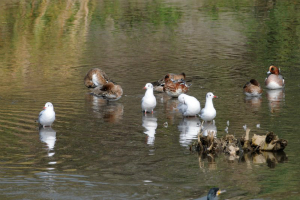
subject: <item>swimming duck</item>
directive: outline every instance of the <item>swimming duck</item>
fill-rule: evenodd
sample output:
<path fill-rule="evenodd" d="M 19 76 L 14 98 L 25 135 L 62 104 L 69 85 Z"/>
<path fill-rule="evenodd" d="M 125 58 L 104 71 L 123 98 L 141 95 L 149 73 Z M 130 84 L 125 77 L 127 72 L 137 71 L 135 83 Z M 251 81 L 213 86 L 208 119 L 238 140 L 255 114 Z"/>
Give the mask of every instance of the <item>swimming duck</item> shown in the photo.
<path fill-rule="evenodd" d="M 269 67 L 269 71 L 267 73 L 268 75 L 265 81 L 266 88 L 271 89 L 280 89 L 284 87 L 285 85 L 284 81 L 284 77 L 280 74 L 280 70 L 275 66 L 273 66 L 273 65 Z"/>
<path fill-rule="evenodd" d="M 55 114 L 53 104 L 49 102 L 47 102 L 44 107 L 42 111 L 41 111 L 39 115 L 38 122 L 45 128 L 46 126 L 50 126 L 50 128 L 55 119 Z"/>
<path fill-rule="evenodd" d="M 156 99 L 153 93 L 153 85 L 151 83 L 147 83 L 144 88 L 145 90 L 146 88 L 146 91 L 144 97 L 142 98 L 142 102 L 141 104 L 142 108 L 143 109 L 141 110 L 145 112 L 146 115 L 146 112 L 150 112 L 150 110 L 153 115 L 153 110 L 156 106 Z"/>
<path fill-rule="evenodd" d="M 213 94 L 214 93 L 208 92 L 206 96 L 206 100 L 205 107 L 201 110 L 200 115 L 201 119 L 205 121 L 212 121 L 216 116 L 216 111 L 213 105 L 213 98 L 217 98 L 218 97 Z"/>
<path fill-rule="evenodd" d="M 107 76 L 105 72 L 98 68 L 93 68 L 88 71 L 84 79 L 85 86 L 89 88 L 94 88 L 99 86 L 103 86 L 105 83 L 110 82 L 110 80 L 108 76 Z"/>
<path fill-rule="evenodd" d="M 167 94 L 172 97 L 177 97 L 181 94 L 183 93 L 187 93 L 189 87 L 184 80 L 172 81 L 169 75 L 166 75 L 165 78 L 165 83 L 163 87 L 163 91 Z"/>
<path fill-rule="evenodd" d="M 93 89 L 91 93 L 92 94 L 96 96 L 101 97 L 108 100 L 112 101 L 120 99 L 123 93 L 123 91 L 120 85 L 115 85 L 115 84 L 111 82 L 107 82 L 109 83 L 105 83 L 103 86 L 99 86 Z"/>
<path fill-rule="evenodd" d="M 249 83 L 248 81 L 244 86 L 243 89 L 245 94 L 248 96 L 259 96 L 261 95 L 263 90 L 262 89 L 260 85 L 257 80 L 253 79 L 251 79 Z"/>
<path fill-rule="evenodd" d="M 221 190 L 218 188 L 211 188 L 208 193 L 207 196 L 207 200 L 213 200 L 217 197 L 215 196 L 218 196 L 222 193 L 226 192 L 226 190 Z"/>
<path fill-rule="evenodd" d="M 180 94 L 178 97 L 178 99 L 180 103 L 178 107 L 179 111 L 180 112 L 181 112 L 183 116 L 193 116 L 197 115 L 200 111 L 201 110 L 200 103 L 195 97 L 184 94 Z"/>
<path fill-rule="evenodd" d="M 165 84 L 165 75 L 163 78 L 157 81 L 152 83 L 154 88 L 154 91 L 159 92 L 165 92 L 163 91 L 163 87 Z M 167 74 L 170 78 L 172 81 L 185 80 L 186 76 L 185 73 L 177 74 L 176 74 L 171 73 Z"/>

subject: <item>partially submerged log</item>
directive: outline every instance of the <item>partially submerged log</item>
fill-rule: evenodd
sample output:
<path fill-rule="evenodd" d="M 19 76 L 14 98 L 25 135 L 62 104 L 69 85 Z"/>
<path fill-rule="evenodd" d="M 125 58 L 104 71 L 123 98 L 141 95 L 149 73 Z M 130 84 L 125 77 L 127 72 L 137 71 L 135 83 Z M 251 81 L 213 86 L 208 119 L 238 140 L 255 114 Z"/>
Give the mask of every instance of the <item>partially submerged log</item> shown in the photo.
<path fill-rule="evenodd" d="M 277 135 L 276 136 L 273 132 L 269 132 L 269 133 L 263 136 L 261 136 L 254 134 L 254 136 L 252 138 L 252 146 L 255 146 L 260 149 L 258 150 L 267 151 L 279 151 L 284 149 L 287 145 L 287 141 L 282 139 L 279 139 Z"/>
<path fill-rule="evenodd" d="M 223 138 L 215 138 L 213 132 L 208 132 L 208 136 L 203 136 L 203 130 L 201 129 L 198 135 L 198 142 L 194 145 L 197 151 L 205 153 L 209 153 L 222 152 L 229 154 L 231 156 L 240 154 L 244 152 L 270 151 L 282 151 L 287 145 L 287 141 L 283 139 L 279 139 L 277 135 L 272 132 L 270 132 L 265 135 L 258 135 L 254 134 L 250 140 L 250 129 L 246 129 L 246 135 L 240 139 L 236 139 L 233 135 L 226 134 Z M 190 149 L 192 149 L 192 145 Z"/>

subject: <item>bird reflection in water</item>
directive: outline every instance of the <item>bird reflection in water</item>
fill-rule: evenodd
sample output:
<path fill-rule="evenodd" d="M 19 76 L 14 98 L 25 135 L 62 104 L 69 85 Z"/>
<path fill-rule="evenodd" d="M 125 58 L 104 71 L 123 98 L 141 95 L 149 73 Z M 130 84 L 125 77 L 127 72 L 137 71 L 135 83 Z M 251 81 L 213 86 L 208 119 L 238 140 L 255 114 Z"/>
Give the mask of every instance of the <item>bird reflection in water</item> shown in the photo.
<path fill-rule="evenodd" d="M 262 97 L 260 96 L 246 96 L 245 98 L 245 102 L 252 110 L 252 111 L 256 112 L 260 109 L 262 102 Z"/>
<path fill-rule="evenodd" d="M 204 122 L 202 126 L 203 136 L 207 136 L 210 132 L 211 135 L 212 133 L 215 138 L 217 135 L 217 128 L 215 124 L 215 120 L 211 121 L 213 122 Z"/>
<path fill-rule="evenodd" d="M 40 127 L 39 132 L 41 142 L 47 143 L 46 144 L 48 148 L 48 156 L 51 157 L 56 153 L 50 151 L 54 150 L 54 148 L 56 140 L 56 131 L 54 130 L 50 127 L 44 127 L 46 128 Z"/>
<path fill-rule="evenodd" d="M 192 142 L 193 140 L 197 139 L 197 136 L 201 128 L 200 125 L 201 125 L 200 122 L 199 118 L 195 117 L 190 117 L 188 118 L 183 118 L 179 125 L 178 124 L 178 129 L 180 132 L 180 140 L 179 138 L 180 145 L 185 147 L 189 146 Z"/>
<path fill-rule="evenodd" d="M 274 90 L 268 90 L 266 91 L 267 95 L 267 97 L 269 104 L 269 108 L 271 113 L 279 112 L 283 101 L 284 101 L 285 97 L 285 94 L 283 89 L 278 89 Z"/>
<path fill-rule="evenodd" d="M 157 122 L 157 118 L 152 115 L 144 115 L 142 119 L 142 126 L 146 129 L 144 133 L 147 134 L 147 144 L 150 145 L 154 145 L 156 130 L 157 126 L 158 126 Z"/>
<path fill-rule="evenodd" d="M 179 103 L 178 99 L 171 98 L 165 94 L 161 94 L 160 93 L 162 102 L 164 105 L 164 109 L 166 114 L 166 118 L 167 118 L 169 123 L 173 125 L 175 123 L 175 119 L 178 114 L 178 110 L 177 108 L 179 104 Z"/>
<path fill-rule="evenodd" d="M 123 105 L 114 101 L 108 101 L 102 98 L 97 97 L 89 94 L 87 94 L 86 97 L 87 101 L 91 102 L 92 106 L 91 107 L 93 111 L 97 118 L 103 118 L 105 122 L 114 123 L 119 122 L 123 117 Z"/>

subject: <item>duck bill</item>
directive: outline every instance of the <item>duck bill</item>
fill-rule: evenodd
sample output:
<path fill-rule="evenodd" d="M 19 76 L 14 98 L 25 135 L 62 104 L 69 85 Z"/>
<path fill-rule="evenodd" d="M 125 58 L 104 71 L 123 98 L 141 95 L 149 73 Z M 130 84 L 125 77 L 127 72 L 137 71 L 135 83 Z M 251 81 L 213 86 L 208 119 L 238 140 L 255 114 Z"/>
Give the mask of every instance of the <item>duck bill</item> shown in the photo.
<path fill-rule="evenodd" d="M 272 73 L 270 72 L 269 70 L 267 73 L 268 75 Z"/>
<path fill-rule="evenodd" d="M 226 192 L 226 190 L 218 190 L 217 192 L 217 196 L 218 196 L 222 193 Z"/>

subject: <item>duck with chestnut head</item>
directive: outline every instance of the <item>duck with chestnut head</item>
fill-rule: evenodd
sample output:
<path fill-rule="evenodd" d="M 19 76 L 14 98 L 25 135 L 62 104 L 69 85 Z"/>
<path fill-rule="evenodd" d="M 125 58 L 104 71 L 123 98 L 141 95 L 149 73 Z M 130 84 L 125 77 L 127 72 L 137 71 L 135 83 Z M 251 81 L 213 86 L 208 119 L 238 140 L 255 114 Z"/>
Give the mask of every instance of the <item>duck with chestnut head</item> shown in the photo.
<path fill-rule="evenodd" d="M 280 73 L 280 69 L 278 69 L 278 67 L 272 65 L 272 66 L 269 67 L 269 71 L 267 73 L 268 75 L 266 79 L 265 80 L 265 84 L 266 88 L 271 89 L 279 89 L 284 88 L 285 84 L 284 78 Z"/>

